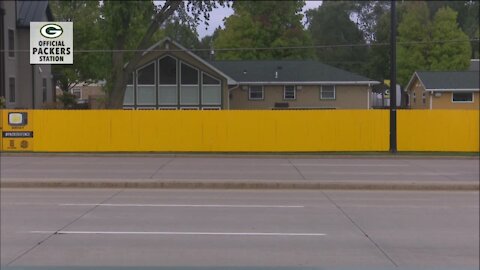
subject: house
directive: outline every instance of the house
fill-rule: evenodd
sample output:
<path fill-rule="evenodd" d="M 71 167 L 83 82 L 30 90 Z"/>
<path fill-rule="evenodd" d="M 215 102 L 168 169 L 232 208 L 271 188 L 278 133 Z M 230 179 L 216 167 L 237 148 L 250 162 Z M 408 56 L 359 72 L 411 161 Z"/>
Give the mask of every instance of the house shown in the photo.
<path fill-rule="evenodd" d="M 479 109 L 479 72 L 474 70 L 466 71 L 418 71 L 413 74 L 405 90 L 408 96 L 408 107 L 414 109 Z"/>
<path fill-rule="evenodd" d="M 371 87 L 379 82 L 339 69 L 314 61 L 212 61 L 208 62 L 169 38 L 165 38 L 145 51 L 133 74 L 129 78 L 124 98 L 124 109 L 203 110 L 238 109 L 371 109 L 370 95 Z"/>
<path fill-rule="evenodd" d="M 379 82 L 371 80 L 362 76 L 329 66 L 313 60 L 255 60 L 251 61 L 222 61 L 210 62 L 216 67 L 232 77 L 238 84 L 229 87 L 230 109 L 368 109 L 372 107 L 370 100 L 370 93 L 373 85 L 379 84 Z"/>
<path fill-rule="evenodd" d="M 53 78 L 51 71 L 51 65 L 30 65 L 30 37 L 29 26 L 31 21 L 52 21 L 53 17 L 48 5 L 48 1 L 0 1 L 0 97 L 5 98 L 5 102 L 6 108 L 22 108 L 37 109 L 46 107 L 55 102 L 55 90 Z"/>
<path fill-rule="evenodd" d="M 106 95 L 103 89 L 105 85 L 105 81 L 98 81 L 93 83 L 87 82 L 79 83 L 69 89 L 69 92 L 76 97 L 76 101 L 78 105 L 83 105 L 79 107 L 94 109 L 105 109 L 105 103 Z M 57 97 L 61 96 L 63 93 L 60 87 L 56 86 L 56 93 Z M 61 108 L 63 104 L 57 104 L 57 108 Z"/>

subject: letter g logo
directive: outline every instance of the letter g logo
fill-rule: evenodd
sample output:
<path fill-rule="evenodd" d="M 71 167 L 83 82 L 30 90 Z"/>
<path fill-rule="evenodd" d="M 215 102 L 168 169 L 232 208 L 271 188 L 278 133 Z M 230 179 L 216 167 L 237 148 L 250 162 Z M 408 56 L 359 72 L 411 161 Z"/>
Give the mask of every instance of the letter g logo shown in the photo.
<path fill-rule="evenodd" d="M 56 24 L 45 24 L 40 30 L 41 35 L 46 38 L 50 38 L 51 39 L 56 38 L 62 35 L 63 31 L 62 27 Z"/>

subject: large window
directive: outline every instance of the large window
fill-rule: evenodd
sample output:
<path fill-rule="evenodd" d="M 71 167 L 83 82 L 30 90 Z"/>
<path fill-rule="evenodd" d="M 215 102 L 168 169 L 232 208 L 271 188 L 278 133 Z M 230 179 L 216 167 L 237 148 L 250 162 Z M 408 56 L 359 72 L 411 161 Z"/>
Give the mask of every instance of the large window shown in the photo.
<path fill-rule="evenodd" d="M 295 100 L 296 98 L 296 87 L 294 86 L 285 86 L 284 89 L 284 100 Z"/>
<path fill-rule="evenodd" d="M 8 56 L 11 57 L 15 57 L 15 39 L 14 30 L 10 29 L 8 31 Z"/>
<path fill-rule="evenodd" d="M 452 93 L 452 102 L 465 103 L 473 102 L 473 92 L 461 92 L 457 93 Z"/>
<path fill-rule="evenodd" d="M 203 72 L 202 81 L 202 104 L 207 105 L 220 105 L 221 103 L 221 85 L 220 80 L 214 78 L 204 73 Z"/>
<path fill-rule="evenodd" d="M 181 76 L 180 99 L 180 105 L 195 105 L 199 104 L 199 74 L 198 70 L 184 63 L 181 63 Z"/>
<path fill-rule="evenodd" d="M 129 78 L 128 78 L 125 92 L 124 96 L 124 100 L 123 104 L 126 105 L 134 105 L 134 83 L 133 74 L 134 73 L 130 74 Z"/>
<path fill-rule="evenodd" d="M 16 93 L 15 78 L 11 77 L 9 79 L 9 102 L 14 103 L 16 100 Z"/>
<path fill-rule="evenodd" d="M 159 87 L 158 100 L 159 104 L 164 105 L 175 105 L 178 103 L 177 82 L 177 60 L 169 56 L 167 56 L 159 60 Z"/>
<path fill-rule="evenodd" d="M 336 98 L 335 87 L 334 85 L 322 85 L 321 87 L 320 94 L 320 98 L 323 99 L 328 99 L 332 100 Z"/>
<path fill-rule="evenodd" d="M 264 90 L 263 86 L 250 86 L 249 89 L 249 100 L 263 100 L 264 98 Z"/>
<path fill-rule="evenodd" d="M 142 68 L 137 71 L 137 105 L 156 105 L 156 97 L 155 74 L 155 63 L 152 63 Z"/>

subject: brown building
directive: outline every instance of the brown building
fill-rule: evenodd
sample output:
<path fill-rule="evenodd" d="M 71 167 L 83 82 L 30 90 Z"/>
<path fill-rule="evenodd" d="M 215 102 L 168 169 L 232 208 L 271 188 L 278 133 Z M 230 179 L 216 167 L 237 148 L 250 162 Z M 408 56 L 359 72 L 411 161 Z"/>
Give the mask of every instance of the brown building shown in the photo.
<path fill-rule="evenodd" d="M 145 52 L 136 70 L 131 77 L 125 93 L 124 104 L 124 109 L 187 109 L 191 110 L 232 109 L 367 109 L 371 108 L 370 96 L 371 86 L 380 83 L 364 77 L 314 61 L 215 61 L 207 62 L 179 44 L 167 38 L 154 45 Z"/>
<path fill-rule="evenodd" d="M 408 107 L 414 109 L 479 109 L 479 75 L 478 71 L 472 70 L 467 71 L 450 71 L 446 72 L 418 71 L 414 73 L 405 90 L 408 96 Z"/>
<path fill-rule="evenodd" d="M 55 89 L 50 65 L 31 65 L 29 52 L 30 46 L 30 31 L 29 26 L 31 21 L 52 21 L 53 19 L 51 12 L 48 5 L 48 1 L 0 1 L 0 97 L 5 98 L 5 102 L 6 108 L 31 108 L 36 109 L 43 108 L 55 102 Z"/>

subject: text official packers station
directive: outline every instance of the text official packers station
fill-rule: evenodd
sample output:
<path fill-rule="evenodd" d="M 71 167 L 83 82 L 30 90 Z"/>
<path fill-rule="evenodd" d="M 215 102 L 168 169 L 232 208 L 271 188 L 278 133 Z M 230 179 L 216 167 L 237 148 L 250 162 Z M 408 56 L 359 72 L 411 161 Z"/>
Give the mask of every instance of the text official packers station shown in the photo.
<path fill-rule="evenodd" d="M 52 61 L 59 62 L 65 62 L 65 55 L 70 55 L 72 52 L 70 47 L 66 47 L 63 41 L 39 41 L 38 47 L 33 48 L 33 54 L 38 54 L 40 62 L 48 62 Z"/>
<path fill-rule="evenodd" d="M 30 64 L 73 64 L 73 22 L 30 22 Z"/>

